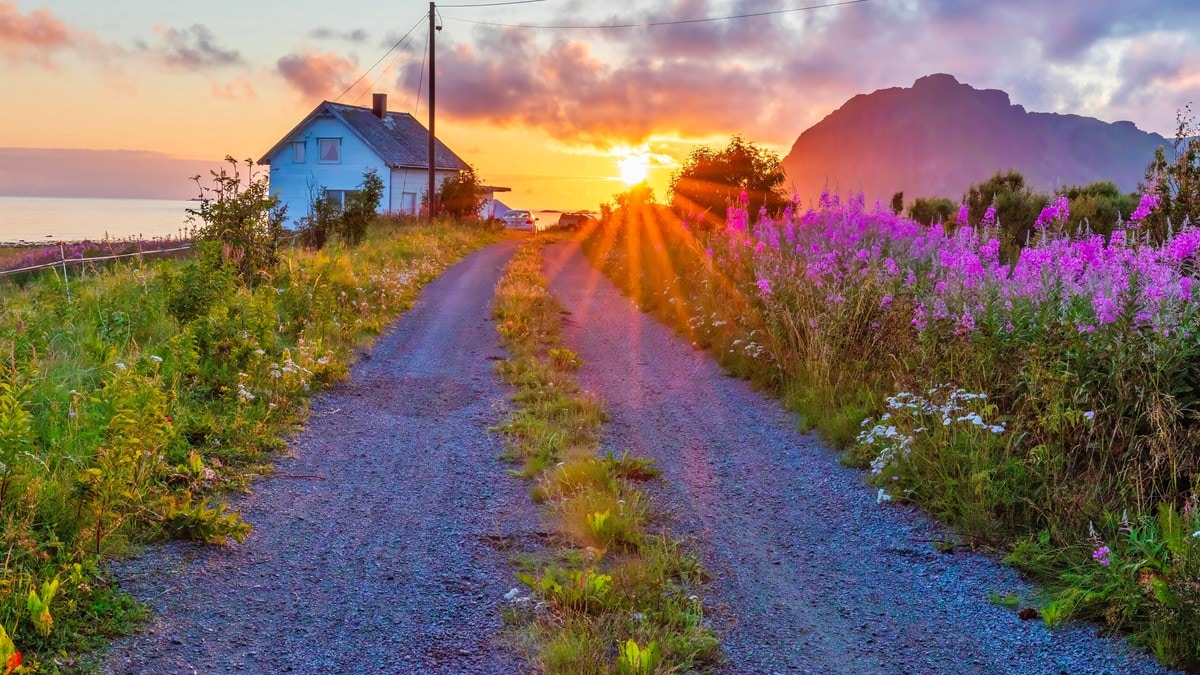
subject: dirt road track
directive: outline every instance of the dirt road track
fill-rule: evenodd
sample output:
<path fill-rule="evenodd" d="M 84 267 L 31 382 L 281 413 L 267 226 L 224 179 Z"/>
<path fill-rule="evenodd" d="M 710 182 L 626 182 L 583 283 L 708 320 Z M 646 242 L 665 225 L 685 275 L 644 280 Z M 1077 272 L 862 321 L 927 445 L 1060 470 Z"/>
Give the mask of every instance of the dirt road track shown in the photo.
<path fill-rule="evenodd" d="M 937 553 L 928 541 L 944 535 L 938 525 L 911 507 L 878 504 L 861 472 L 838 465 L 837 456 L 814 437 L 797 433 L 794 417 L 741 381 L 727 378 L 706 353 L 692 350 L 660 322 L 641 312 L 579 254 L 574 242 L 548 248 L 546 269 L 551 291 L 570 313 L 563 340 L 584 359 L 579 382 L 602 397 L 613 420 L 607 429 L 609 447 L 656 458 L 665 478 L 653 492 L 676 534 L 694 537 L 713 580 L 706 601 L 728 657 L 725 671 L 741 673 L 1161 673 L 1154 660 L 1115 639 L 1096 637 L 1096 626 L 1076 625 L 1051 632 L 1041 621 L 1021 621 L 1014 611 L 988 603 L 988 591 L 1028 592 L 1029 587 L 1011 570 L 985 555 Z"/>
<path fill-rule="evenodd" d="M 316 397 L 310 422 L 293 444 L 294 456 L 278 462 L 278 473 L 295 476 L 270 478 L 254 484 L 254 493 L 234 504 L 256 528 L 247 542 L 226 549 L 178 544 L 154 550 L 118 568 L 127 586 L 157 614 L 148 632 L 116 643 L 103 669 L 116 673 L 515 673 L 525 664 L 498 644 L 502 596 L 515 582 L 506 554 L 494 541 L 531 536 L 539 521 L 522 481 L 504 475 L 500 438 L 485 431 L 501 418 L 505 393 L 493 371 L 493 356 L 504 355 L 489 315 L 493 288 L 517 242 L 506 242 L 473 254 L 427 287 L 417 303 L 356 367 L 349 380 Z"/>

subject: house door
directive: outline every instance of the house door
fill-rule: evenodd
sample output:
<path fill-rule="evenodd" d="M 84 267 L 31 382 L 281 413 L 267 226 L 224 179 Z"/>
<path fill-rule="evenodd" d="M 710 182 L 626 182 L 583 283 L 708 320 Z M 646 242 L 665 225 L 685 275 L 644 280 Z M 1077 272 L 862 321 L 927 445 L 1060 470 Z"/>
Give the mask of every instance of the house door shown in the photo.
<path fill-rule="evenodd" d="M 416 213 L 417 207 L 416 197 L 418 196 L 413 192 L 403 192 L 401 200 L 401 211 L 407 213 Z"/>

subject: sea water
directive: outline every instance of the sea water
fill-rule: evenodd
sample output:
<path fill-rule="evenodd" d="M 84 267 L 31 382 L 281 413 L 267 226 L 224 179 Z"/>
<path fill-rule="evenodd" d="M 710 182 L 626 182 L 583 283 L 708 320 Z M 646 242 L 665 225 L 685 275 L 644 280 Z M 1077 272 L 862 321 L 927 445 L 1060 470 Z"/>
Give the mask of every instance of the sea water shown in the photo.
<path fill-rule="evenodd" d="M 131 199 L 8 197 L 0 196 L 0 243 L 23 242 L 37 243 L 64 241 L 141 238 L 181 237 L 188 226 L 186 209 L 199 207 L 197 202 L 165 200 Z"/>

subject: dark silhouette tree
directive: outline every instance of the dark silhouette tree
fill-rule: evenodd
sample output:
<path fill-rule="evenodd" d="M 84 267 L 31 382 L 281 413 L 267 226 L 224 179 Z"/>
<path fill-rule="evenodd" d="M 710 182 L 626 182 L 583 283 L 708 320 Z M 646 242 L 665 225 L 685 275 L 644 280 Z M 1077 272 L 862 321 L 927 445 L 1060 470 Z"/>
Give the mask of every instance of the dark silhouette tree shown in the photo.
<path fill-rule="evenodd" d="M 1177 231 L 1186 219 L 1193 223 L 1200 222 L 1200 127 L 1192 113 L 1189 104 L 1177 113 L 1177 129 L 1169 160 L 1164 146 L 1158 149 L 1146 172 L 1146 179 L 1139 187 L 1142 194 L 1158 194 L 1157 208 L 1142 222 L 1155 239 L 1161 241 L 1168 233 L 1168 223 Z"/>
<path fill-rule="evenodd" d="M 772 216 L 778 215 L 790 202 L 783 188 L 785 177 L 777 153 L 760 148 L 738 136 L 734 136 L 723 150 L 715 150 L 706 146 L 695 149 L 670 180 L 671 206 L 680 216 L 692 218 L 711 225 L 724 222 L 727 208 L 736 203 L 742 193 L 747 193 L 750 218 L 756 218 L 763 207 Z"/>

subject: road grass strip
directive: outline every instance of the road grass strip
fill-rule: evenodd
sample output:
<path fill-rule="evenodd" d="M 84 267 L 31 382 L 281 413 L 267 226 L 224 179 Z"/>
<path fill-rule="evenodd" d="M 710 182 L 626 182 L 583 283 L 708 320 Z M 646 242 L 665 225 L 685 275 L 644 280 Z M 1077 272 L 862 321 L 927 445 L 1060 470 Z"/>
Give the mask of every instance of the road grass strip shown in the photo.
<path fill-rule="evenodd" d="M 580 388 L 573 374 L 583 363 L 575 353 L 559 344 L 563 309 L 549 293 L 542 270 L 543 248 L 549 239 L 536 236 L 518 250 L 496 288 L 494 312 L 502 339 L 512 357 L 497 366 L 505 381 L 517 388 L 511 399 L 515 409 L 500 428 L 506 436 L 506 457 L 517 466 L 512 471 L 530 480 L 533 501 L 544 505 L 554 530 L 557 547 L 552 553 L 524 557 L 518 577 L 526 588 L 510 591 L 507 615 L 515 639 L 527 648 L 532 663 L 546 673 L 651 673 L 690 671 L 709 667 L 720 657 L 718 639 L 706 626 L 698 590 L 705 577 L 698 560 L 667 533 L 655 530 L 652 504 L 637 484 L 660 476 L 651 459 L 600 453 L 601 426 L 606 419 L 602 402 Z"/>
<path fill-rule="evenodd" d="M 304 419 L 313 393 L 346 376 L 352 361 L 382 329 L 413 304 L 421 288 L 466 254 L 497 239 L 495 232 L 459 227 L 380 227 L 359 247 L 330 246 L 319 252 L 289 250 L 267 280 L 253 288 L 238 284 L 230 251 L 202 244 L 192 259 L 120 262 L 69 280 L 70 295 L 60 272 L 48 271 L 22 285 L 0 284 L 0 557 L 0 673 L 19 663 L 23 673 L 77 669 L 80 653 L 102 647 L 109 637 L 130 631 L 144 610 L 110 581 L 100 561 L 148 543 L 176 537 L 217 543 L 246 536 L 250 526 L 212 501 L 224 491 L 246 489 L 253 477 L 270 473 L 272 455 Z"/>

